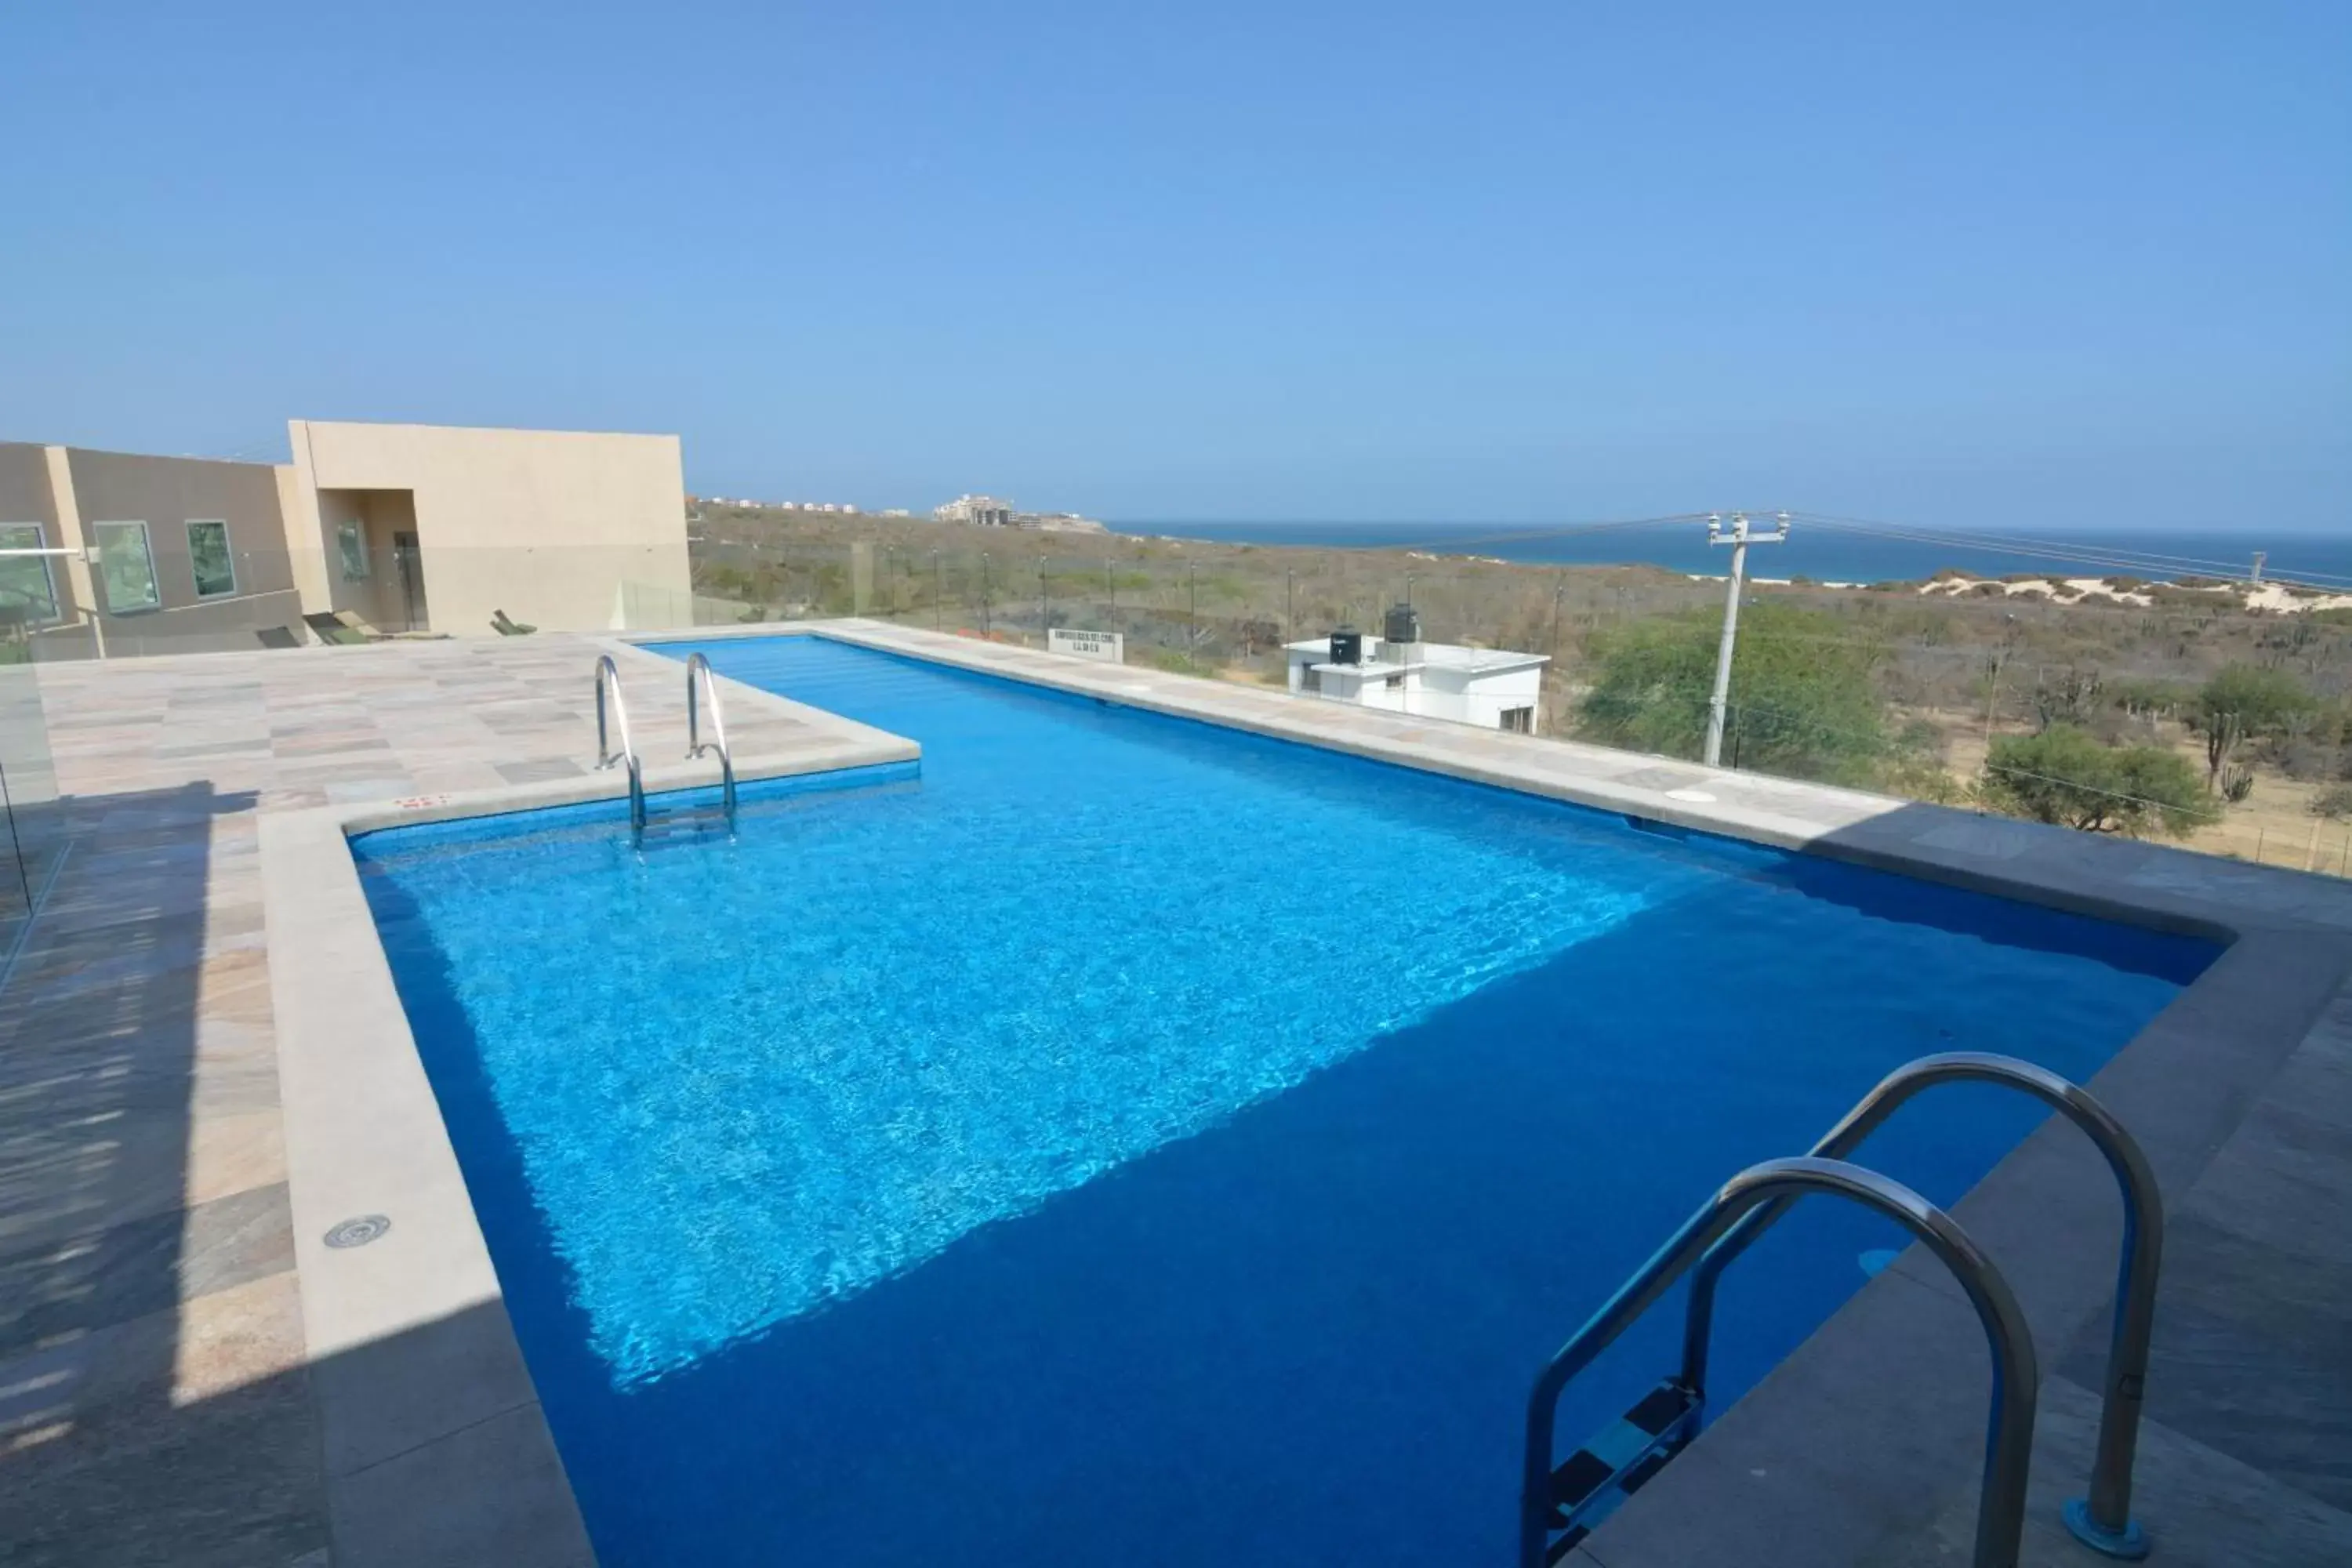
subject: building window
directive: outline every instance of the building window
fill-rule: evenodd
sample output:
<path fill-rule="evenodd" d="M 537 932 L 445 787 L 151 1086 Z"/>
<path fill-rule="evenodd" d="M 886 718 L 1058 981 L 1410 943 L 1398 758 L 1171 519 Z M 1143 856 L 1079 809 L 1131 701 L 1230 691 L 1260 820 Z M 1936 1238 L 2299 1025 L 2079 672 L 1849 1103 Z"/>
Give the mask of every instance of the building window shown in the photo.
<path fill-rule="evenodd" d="M 118 614 L 159 608 L 161 600 L 147 524 L 143 521 L 98 521 L 93 525 L 100 554 L 100 576 L 107 610 Z"/>
<path fill-rule="evenodd" d="M 0 555 L 0 623 L 46 624 L 58 619 L 56 592 L 48 558 L 39 555 Z M 47 547 L 42 524 L 0 524 L 0 551 L 38 551 Z"/>
<path fill-rule="evenodd" d="M 1531 706 L 1502 710 L 1500 716 L 1500 728 L 1507 731 L 1521 733 L 1533 733 L 1535 709 Z"/>
<path fill-rule="evenodd" d="M 338 525 L 338 542 L 342 578 L 347 582 L 364 581 L 370 574 L 370 563 L 362 523 L 347 521 Z"/>
<path fill-rule="evenodd" d="M 222 521 L 190 521 L 186 525 L 195 594 L 201 598 L 234 594 L 236 586 L 226 523 Z"/>

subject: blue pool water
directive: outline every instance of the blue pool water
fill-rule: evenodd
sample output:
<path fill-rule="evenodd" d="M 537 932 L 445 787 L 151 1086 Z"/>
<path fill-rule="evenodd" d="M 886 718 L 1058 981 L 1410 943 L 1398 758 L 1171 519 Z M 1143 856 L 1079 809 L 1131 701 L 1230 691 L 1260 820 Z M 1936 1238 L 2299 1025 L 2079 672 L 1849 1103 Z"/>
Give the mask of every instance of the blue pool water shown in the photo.
<path fill-rule="evenodd" d="M 2087 1078 L 2211 958 L 2210 947 L 1748 846 L 1634 831 L 1612 816 L 793 637 L 702 645 L 719 672 L 919 740 L 922 764 L 747 788 L 739 833 L 700 829 L 632 852 L 618 811 L 602 805 L 368 835 L 354 850 L 557 1440 L 605 1563 L 1470 1563 L 1508 1556 L 1524 1394 L 1540 1362 L 1714 1184 L 1751 1160 L 1800 1151 L 1888 1068 L 1937 1048 L 1999 1048 Z M 1747 1387 L 1859 1285 L 1891 1230 L 1809 1205 L 1734 1271 L 1719 1322 L 1717 1407 Z M 1907 1109 L 1871 1146 L 1874 1163 L 1948 1202 L 2033 1124 L 2031 1112 L 1970 1088 Z M 1572 1391 L 1561 1429 L 1570 1446 L 1668 1368 L 1676 1323 L 1659 1313 Z"/>

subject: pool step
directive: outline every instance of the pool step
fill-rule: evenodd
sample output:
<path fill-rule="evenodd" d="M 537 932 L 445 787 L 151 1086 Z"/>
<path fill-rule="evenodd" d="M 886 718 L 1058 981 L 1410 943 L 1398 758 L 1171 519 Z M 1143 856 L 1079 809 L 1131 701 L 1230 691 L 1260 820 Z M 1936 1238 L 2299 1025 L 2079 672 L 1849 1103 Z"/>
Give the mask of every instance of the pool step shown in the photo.
<path fill-rule="evenodd" d="M 709 807 L 686 807 L 648 816 L 636 847 L 646 851 L 706 841 L 710 838 L 730 837 L 734 826 L 725 811 Z"/>
<path fill-rule="evenodd" d="M 1562 1532 L 1548 1550 L 1546 1563 L 1559 1563 L 1613 1509 L 1654 1477 L 1696 1434 L 1702 1405 L 1699 1395 L 1678 1381 L 1669 1377 L 1647 1394 L 1622 1417 L 1593 1436 L 1553 1470 L 1551 1477 L 1552 1529 Z"/>

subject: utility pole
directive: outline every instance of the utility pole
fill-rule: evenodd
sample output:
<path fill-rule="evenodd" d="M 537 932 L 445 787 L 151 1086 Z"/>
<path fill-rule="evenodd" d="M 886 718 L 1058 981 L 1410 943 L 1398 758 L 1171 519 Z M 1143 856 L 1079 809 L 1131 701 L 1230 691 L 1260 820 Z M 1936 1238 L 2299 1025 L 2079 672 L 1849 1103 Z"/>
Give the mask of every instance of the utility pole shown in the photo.
<path fill-rule="evenodd" d="M 1188 563 L 1188 623 L 1187 666 L 1197 665 L 1198 628 L 1197 587 L 1197 563 Z"/>
<path fill-rule="evenodd" d="M 934 582 L 934 615 L 935 631 L 943 631 L 943 601 L 941 584 L 940 552 L 933 550 L 930 553 Z"/>
<path fill-rule="evenodd" d="M 982 612 L 983 638 L 992 638 L 992 626 L 991 623 L 991 602 L 992 591 L 988 554 L 983 551 L 980 556 L 982 574 Z"/>
<path fill-rule="evenodd" d="M 1553 595 L 1550 631 L 1549 659 L 1538 677 L 1539 695 L 1544 681 L 1549 679 L 1556 688 L 1563 683 L 1559 675 L 1558 649 L 1561 603 L 1566 580 L 1564 572 L 1556 583 Z M 1556 712 L 1551 717 L 1556 726 L 1558 716 Z"/>
<path fill-rule="evenodd" d="M 1286 568 L 1286 615 L 1284 626 L 1284 637 L 1286 644 L 1295 637 L 1295 569 Z"/>
<path fill-rule="evenodd" d="M 1049 646 L 1049 624 L 1048 594 L 1046 573 L 1046 558 L 1040 556 L 1038 561 L 1040 625 L 1040 647 Z"/>
<path fill-rule="evenodd" d="M 1733 664 L 1738 615 L 1744 579 L 1747 547 L 1750 544 L 1785 542 L 1790 528 L 1787 512 L 1776 513 L 1777 531 L 1769 534 L 1753 531 L 1749 517 L 1735 512 L 1727 528 L 1719 515 L 1710 515 L 1707 521 L 1709 544 L 1731 546 L 1732 553 L 1728 589 L 1705 742 L 1704 761 L 1707 766 L 1718 766 L 1727 716 L 1728 692 Z"/>

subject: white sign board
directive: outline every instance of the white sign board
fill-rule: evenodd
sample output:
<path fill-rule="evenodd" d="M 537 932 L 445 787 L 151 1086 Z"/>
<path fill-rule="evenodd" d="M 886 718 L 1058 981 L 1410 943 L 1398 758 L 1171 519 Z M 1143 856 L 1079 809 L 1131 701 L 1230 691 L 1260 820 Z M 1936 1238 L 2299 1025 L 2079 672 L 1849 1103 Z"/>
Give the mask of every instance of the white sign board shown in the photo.
<path fill-rule="evenodd" d="M 1123 638 L 1120 634 L 1059 628 L 1048 628 L 1048 647 L 1051 652 L 1114 663 L 1123 663 Z"/>

